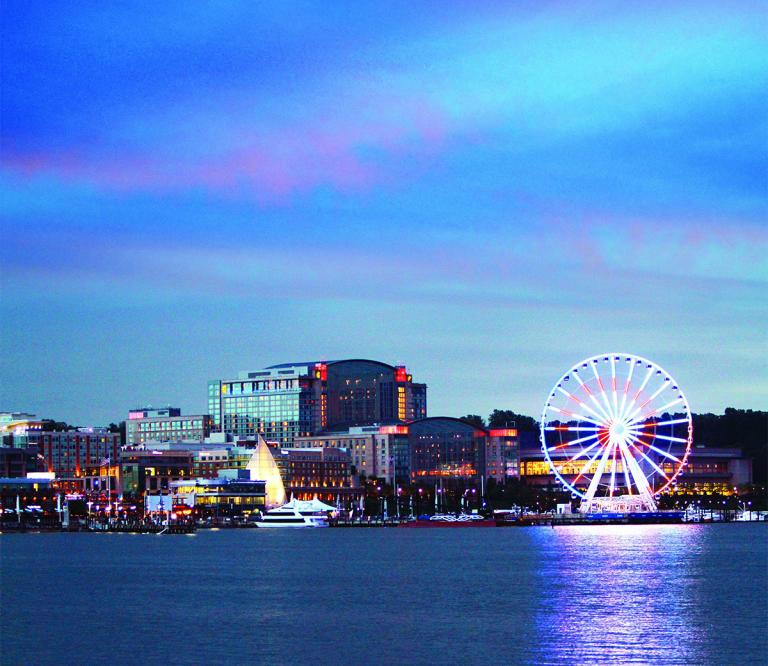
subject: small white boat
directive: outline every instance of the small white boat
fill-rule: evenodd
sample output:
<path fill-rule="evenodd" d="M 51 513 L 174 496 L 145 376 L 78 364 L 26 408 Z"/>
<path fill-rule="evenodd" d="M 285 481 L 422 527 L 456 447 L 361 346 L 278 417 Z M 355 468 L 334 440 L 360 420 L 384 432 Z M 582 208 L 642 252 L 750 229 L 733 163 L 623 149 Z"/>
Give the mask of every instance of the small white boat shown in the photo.
<path fill-rule="evenodd" d="M 458 515 L 450 514 L 436 514 L 430 517 L 430 521 L 441 522 L 462 522 L 483 521 L 484 517 L 478 514 L 469 514 L 463 513 Z"/>
<path fill-rule="evenodd" d="M 281 528 L 328 527 L 329 512 L 334 512 L 335 508 L 316 499 L 305 501 L 293 499 L 284 505 L 266 512 L 256 524 L 258 528 Z"/>

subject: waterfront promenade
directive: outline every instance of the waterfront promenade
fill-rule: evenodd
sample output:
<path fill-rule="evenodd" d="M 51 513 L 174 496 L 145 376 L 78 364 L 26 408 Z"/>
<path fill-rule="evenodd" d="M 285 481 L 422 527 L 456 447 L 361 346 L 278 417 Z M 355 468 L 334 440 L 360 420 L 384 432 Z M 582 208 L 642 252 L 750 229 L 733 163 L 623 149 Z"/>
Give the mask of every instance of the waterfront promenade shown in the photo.
<path fill-rule="evenodd" d="M 586 515 L 577 513 L 560 515 L 550 513 L 514 515 L 507 519 L 488 519 L 481 521 L 481 526 L 524 527 L 550 526 L 555 527 L 574 527 L 594 525 L 627 525 L 643 523 L 674 524 L 740 524 L 768 522 L 768 512 L 754 511 L 739 514 L 732 511 L 702 511 L 697 513 L 683 513 L 671 515 L 667 518 L 661 514 L 650 516 L 644 520 L 621 515 Z M 0 524 L 0 533 L 27 533 L 46 532 L 95 533 L 122 532 L 157 534 L 188 534 L 200 529 L 253 529 L 258 527 L 258 520 L 234 520 L 229 518 L 195 521 L 189 519 L 171 522 L 148 519 L 113 519 L 109 520 L 89 518 L 81 522 L 74 522 L 65 527 L 55 520 L 42 523 L 22 523 L 7 521 Z M 428 521 L 428 515 L 418 519 L 412 516 L 362 516 L 357 518 L 333 517 L 328 521 L 331 528 L 394 528 L 429 522 L 439 527 L 462 526 L 452 522 Z"/>

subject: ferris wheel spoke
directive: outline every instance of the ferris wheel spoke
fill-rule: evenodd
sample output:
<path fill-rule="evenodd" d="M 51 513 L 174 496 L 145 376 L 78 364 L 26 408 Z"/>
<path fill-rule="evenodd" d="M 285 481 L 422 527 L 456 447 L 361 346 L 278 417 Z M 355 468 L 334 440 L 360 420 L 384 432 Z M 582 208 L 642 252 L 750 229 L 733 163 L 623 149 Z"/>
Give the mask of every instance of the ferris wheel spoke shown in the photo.
<path fill-rule="evenodd" d="M 631 442 L 628 444 L 633 448 L 638 451 L 642 458 L 646 460 L 658 473 L 666 479 L 669 480 L 669 478 L 665 472 L 660 468 L 656 462 L 652 460 L 649 456 L 633 443 Z"/>
<path fill-rule="evenodd" d="M 650 404 L 660 395 L 662 391 L 669 387 L 669 379 L 667 378 L 657 390 L 646 400 L 640 405 L 631 413 L 629 414 L 628 418 L 630 421 L 635 417 L 637 413 L 641 412 L 646 405 Z"/>
<path fill-rule="evenodd" d="M 571 400 L 575 402 L 595 417 L 601 421 L 604 420 L 603 415 L 599 414 L 592 409 L 585 403 L 578 398 L 561 387 L 559 387 L 556 389 Z"/>
<path fill-rule="evenodd" d="M 663 435 L 654 433 L 653 435 L 645 433 L 648 436 L 650 436 L 656 439 L 660 439 L 673 442 L 686 443 L 689 441 L 684 438 Z M 635 433 L 636 433 L 638 429 L 630 428 L 629 431 Z"/>
<path fill-rule="evenodd" d="M 627 397 L 631 383 L 632 378 L 635 365 L 634 363 L 630 363 L 629 372 L 623 389 L 621 402 L 618 414 L 621 419 L 625 414 L 625 408 Z"/>
<path fill-rule="evenodd" d="M 645 475 L 638 465 L 637 461 L 629 449 L 628 443 L 623 440 L 619 440 L 619 445 L 622 449 L 626 459 L 633 479 L 640 495 L 646 493 L 651 496 L 653 492 Z M 641 455 L 645 455 L 630 442 L 629 445 L 632 445 Z"/>
<path fill-rule="evenodd" d="M 668 403 L 660 408 L 656 409 L 655 413 L 663 414 L 668 408 L 674 406 L 683 402 L 684 401 L 682 397 L 680 397 L 675 400 Z"/>
<path fill-rule="evenodd" d="M 551 405 L 547 405 L 547 409 L 563 414 L 566 416 L 577 418 L 578 420 L 587 422 L 592 423 L 597 426 L 601 426 L 602 423 L 591 418 L 587 417 L 575 412 L 569 410 L 563 409 Z"/>
<path fill-rule="evenodd" d="M 657 427 L 680 424 L 689 422 L 689 419 L 685 418 L 679 419 L 674 419 L 666 421 L 654 422 L 647 421 L 641 425 L 630 425 L 627 429 L 635 430 L 650 426 Z M 643 423 L 641 422 L 634 422 L 637 423 Z"/>
<path fill-rule="evenodd" d="M 615 480 L 616 464 L 616 455 L 617 445 L 615 442 L 612 447 L 612 461 L 611 465 L 610 486 L 610 496 L 612 497 L 614 493 Z"/>
<path fill-rule="evenodd" d="M 657 465 L 657 464 L 640 449 L 635 444 L 642 445 L 664 457 L 665 457 L 681 465 L 682 461 L 676 457 L 656 447 L 651 444 L 644 441 L 635 436 L 630 435 L 630 439 L 634 441 L 633 447 L 643 454 L 643 457 L 663 475 L 668 479 L 666 475 Z"/>
<path fill-rule="evenodd" d="M 606 444 L 598 438 L 598 441 L 582 450 L 567 460 L 566 460 L 564 464 L 571 463 L 585 455 L 597 446 Z M 599 451 L 603 450 L 601 448 Z"/>
<path fill-rule="evenodd" d="M 575 485 L 582 476 L 587 473 L 588 469 L 589 469 L 596 458 L 603 452 L 603 448 L 601 448 L 596 451 L 594 455 L 589 458 L 584 464 L 581 469 L 578 475 L 573 479 L 572 485 Z"/>
<path fill-rule="evenodd" d="M 614 420 L 616 415 L 612 411 L 610 406 L 602 379 L 599 374 L 597 370 L 597 365 L 594 361 L 593 363 L 591 363 L 593 373 L 597 381 L 598 385 L 600 389 L 600 394 L 606 409 L 606 411 L 609 416 L 611 420 Z"/>
<path fill-rule="evenodd" d="M 648 448 L 668 459 L 673 461 L 679 464 L 682 464 L 682 460 L 671 454 L 650 444 L 647 444 Z"/>
<path fill-rule="evenodd" d="M 621 455 L 622 465 L 622 469 L 627 489 L 629 495 L 632 495 L 632 484 L 630 478 L 629 466 L 626 460 L 625 455 L 623 450 L 619 445 L 619 451 Z"/>
<path fill-rule="evenodd" d="M 583 381 L 578 374 L 578 372 L 575 372 L 574 375 L 579 383 L 581 388 L 595 406 L 600 415 L 601 420 L 605 422 L 610 421 L 610 416 L 605 412 L 600 404 L 596 399 L 594 395 L 589 388 Z"/>
<path fill-rule="evenodd" d="M 653 367 L 649 367 L 645 376 L 640 386 L 630 401 L 626 408 L 626 414 L 634 412 L 634 406 L 648 383 L 653 373 Z"/>
<path fill-rule="evenodd" d="M 588 431 L 598 431 L 604 429 L 604 427 L 590 426 L 546 426 L 545 429 L 547 431 L 560 431 L 565 432 Z"/>
<path fill-rule="evenodd" d="M 596 408 L 602 415 L 601 419 L 604 424 L 609 421 L 613 419 L 609 414 L 605 412 L 603 405 L 597 400 L 593 393 L 588 394 L 592 402 Z"/>
<path fill-rule="evenodd" d="M 659 408 L 655 408 L 650 412 L 640 417 L 636 417 L 630 421 L 629 426 L 633 425 L 637 423 L 642 423 L 646 422 L 655 414 L 661 414 L 665 413 L 668 408 L 683 402 L 683 398 L 679 398 L 674 400 Z M 687 422 L 687 419 L 684 420 Z"/>
<path fill-rule="evenodd" d="M 585 498 L 590 501 L 593 498 L 598 487 L 606 466 L 607 461 L 612 447 L 606 444 L 602 450 L 602 454 L 597 469 L 590 482 Z"/>
<path fill-rule="evenodd" d="M 616 366 L 615 361 L 615 357 L 611 355 L 611 388 L 613 409 L 613 413 L 618 419 L 619 413 L 618 404 L 617 387 Z"/>
<path fill-rule="evenodd" d="M 564 448 L 570 447 L 583 442 L 589 441 L 593 439 L 597 439 L 599 436 L 598 434 L 594 434 L 589 436 L 584 437 L 574 440 L 550 447 L 548 447 L 548 451 L 558 450 Z"/>

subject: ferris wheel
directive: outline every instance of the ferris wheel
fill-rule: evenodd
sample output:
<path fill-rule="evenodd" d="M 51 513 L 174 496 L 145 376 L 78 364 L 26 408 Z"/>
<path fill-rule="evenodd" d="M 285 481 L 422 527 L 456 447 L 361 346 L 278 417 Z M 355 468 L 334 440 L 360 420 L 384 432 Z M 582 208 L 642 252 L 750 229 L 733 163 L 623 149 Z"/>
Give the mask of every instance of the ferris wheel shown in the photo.
<path fill-rule="evenodd" d="M 674 484 L 687 462 L 692 442 L 693 427 L 690 409 L 686 398 L 676 381 L 661 367 L 644 358 L 629 354 L 612 353 L 588 358 L 569 369 L 555 384 L 547 399 L 541 419 L 540 438 L 545 459 L 561 485 L 581 500 L 580 511 L 656 511 L 656 497 Z"/>

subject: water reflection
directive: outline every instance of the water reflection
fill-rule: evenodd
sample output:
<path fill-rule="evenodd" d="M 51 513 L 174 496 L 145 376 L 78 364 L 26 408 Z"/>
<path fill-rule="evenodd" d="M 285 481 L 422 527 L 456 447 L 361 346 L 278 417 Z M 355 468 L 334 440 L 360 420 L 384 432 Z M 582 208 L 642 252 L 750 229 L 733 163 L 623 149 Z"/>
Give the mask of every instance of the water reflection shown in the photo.
<path fill-rule="evenodd" d="M 622 526 L 562 527 L 542 533 L 544 561 L 538 572 L 541 584 L 550 587 L 551 594 L 541 595 L 536 616 L 537 634 L 549 637 L 538 646 L 537 660 L 542 663 L 562 662 L 592 664 L 605 663 L 639 664 L 646 663 L 683 664 L 704 663 L 697 647 L 702 643 L 691 614 L 698 595 L 696 569 L 701 550 L 701 530 L 695 526 Z"/>

